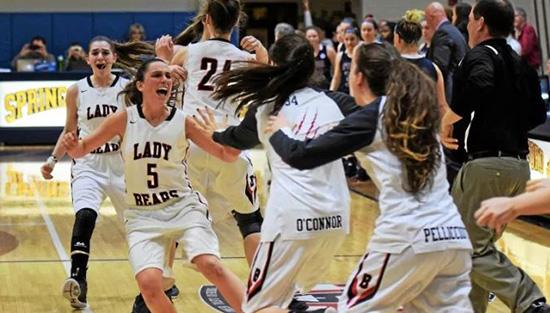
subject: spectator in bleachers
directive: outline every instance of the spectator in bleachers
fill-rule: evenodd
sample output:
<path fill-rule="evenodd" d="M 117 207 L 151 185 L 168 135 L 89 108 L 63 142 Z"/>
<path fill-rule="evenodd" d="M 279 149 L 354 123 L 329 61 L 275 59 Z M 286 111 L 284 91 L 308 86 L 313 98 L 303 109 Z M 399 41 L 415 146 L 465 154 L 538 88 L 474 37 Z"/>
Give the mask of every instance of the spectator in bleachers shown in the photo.
<path fill-rule="evenodd" d="M 534 28 L 531 24 L 527 22 L 527 16 L 526 12 L 523 8 L 517 7 L 515 11 L 515 18 L 514 25 L 516 32 L 516 37 L 521 44 L 522 58 L 527 61 L 527 63 L 533 67 L 533 68 L 538 70 L 541 64 L 541 52 L 538 38 L 536 32 Z"/>
<path fill-rule="evenodd" d="M 55 62 L 56 60 L 55 56 L 51 54 L 47 51 L 47 42 L 42 36 L 36 36 L 31 39 L 30 43 L 24 44 L 21 50 L 12 60 L 11 65 L 14 70 L 19 71 L 18 64 L 18 60 L 35 60 L 38 62 L 40 61 Z"/>
<path fill-rule="evenodd" d="M 457 5 L 453 7 L 452 24 L 458 29 L 465 39 L 465 41 L 467 44 L 469 40 L 467 27 L 470 13 L 471 9 L 472 8 L 470 4 L 465 2 L 462 2 L 457 4 Z"/>
<path fill-rule="evenodd" d="M 86 53 L 83 48 L 79 43 L 75 42 L 70 45 L 67 51 L 67 56 L 64 70 L 70 72 L 90 72 L 91 69 L 87 62 L 86 57 Z"/>
<path fill-rule="evenodd" d="M 144 27 L 141 24 L 137 23 L 133 23 L 135 24 L 130 25 L 128 31 L 128 41 L 132 42 L 139 41 L 143 41 L 146 39 L 146 35 Z"/>

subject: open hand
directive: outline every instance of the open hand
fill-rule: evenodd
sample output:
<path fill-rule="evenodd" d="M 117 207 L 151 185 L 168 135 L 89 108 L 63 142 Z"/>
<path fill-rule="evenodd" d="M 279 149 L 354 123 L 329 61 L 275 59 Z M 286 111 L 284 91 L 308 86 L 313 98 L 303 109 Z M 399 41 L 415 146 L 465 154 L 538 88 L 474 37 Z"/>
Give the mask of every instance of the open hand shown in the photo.
<path fill-rule="evenodd" d="M 164 35 L 162 36 L 156 40 L 155 47 L 155 54 L 160 58 L 168 62 L 170 62 L 172 59 L 174 52 L 174 44 L 170 35 Z"/>

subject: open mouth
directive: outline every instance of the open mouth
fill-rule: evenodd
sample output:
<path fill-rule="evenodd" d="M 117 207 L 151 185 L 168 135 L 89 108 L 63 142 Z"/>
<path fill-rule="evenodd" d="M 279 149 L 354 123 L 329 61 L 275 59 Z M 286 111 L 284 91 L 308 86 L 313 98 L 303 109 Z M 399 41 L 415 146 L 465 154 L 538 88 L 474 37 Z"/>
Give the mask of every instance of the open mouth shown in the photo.
<path fill-rule="evenodd" d="M 101 70 L 105 69 L 106 68 L 106 64 L 102 63 L 100 64 L 96 64 L 96 67 Z"/>
<path fill-rule="evenodd" d="M 160 87 L 160 88 L 156 90 L 156 92 L 159 96 L 163 96 L 163 97 L 168 95 L 168 88 L 164 87 Z"/>

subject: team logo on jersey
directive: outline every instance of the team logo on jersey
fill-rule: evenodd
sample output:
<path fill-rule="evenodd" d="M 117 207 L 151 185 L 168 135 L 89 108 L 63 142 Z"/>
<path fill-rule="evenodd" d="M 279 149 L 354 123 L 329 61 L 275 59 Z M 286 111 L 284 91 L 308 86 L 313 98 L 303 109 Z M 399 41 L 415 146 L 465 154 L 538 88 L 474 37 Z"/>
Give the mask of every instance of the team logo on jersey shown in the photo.
<path fill-rule="evenodd" d="M 309 306 L 309 310 L 316 310 L 330 307 L 337 308 L 338 298 L 342 293 L 345 285 L 325 284 L 320 284 L 315 286 L 312 290 L 304 294 L 296 294 L 295 299 L 304 302 Z M 228 313 L 233 313 L 235 312 L 224 299 L 215 286 L 209 285 L 202 285 L 199 290 L 199 294 L 203 302 L 219 312 Z"/>

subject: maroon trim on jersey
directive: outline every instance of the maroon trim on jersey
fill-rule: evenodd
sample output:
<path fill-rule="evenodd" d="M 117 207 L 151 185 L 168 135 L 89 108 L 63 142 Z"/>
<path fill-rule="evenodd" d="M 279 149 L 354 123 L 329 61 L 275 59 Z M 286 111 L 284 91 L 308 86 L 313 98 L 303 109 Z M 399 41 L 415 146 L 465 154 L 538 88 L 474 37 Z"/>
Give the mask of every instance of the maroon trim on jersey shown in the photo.
<path fill-rule="evenodd" d="M 368 273 L 361 273 L 362 268 L 365 261 L 369 254 L 367 253 L 361 262 L 357 271 L 351 283 L 348 288 L 347 293 L 348 298 L 347 305 L 348 309 L 353 307 L 368 300 L 373 298 L 377 292 L 381 284 L 382 279 L 389 260 L 390 255 L 391 254 L 387 253 L 385 258 L 377 280 L 375 285 L 367 289 L 368 285 L 362 289 L 366 289 L 360 293 L 357 289 L 359 282 L 359 275 L 368 275 Z"/>
<path fill-rule="evenodd" d="M 262 289 L 269 266 L 273 250 L 274 242 L 267 242 L 268 246 L 269 244 L 267 259 L 265 263 L 260 269 L 255 266 L 256 260 L 256 256 L 257 258 L 261 247 L 264 243 L 260 243 L 260 245 L 257 250 L 257 254 L 254 259 L 250 274 L 249 275 L 247 287 L 247 301 L 249 301 Z M 256 281 L 253 281 L 253 278 L 255 275 L 256 270 L 260 270 L 260 277 L 258 277 Z"/>

